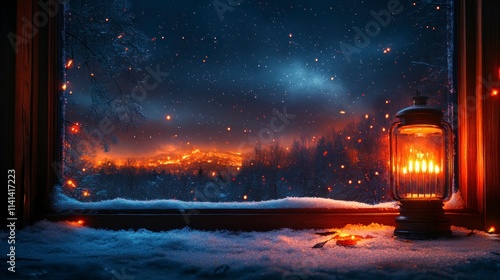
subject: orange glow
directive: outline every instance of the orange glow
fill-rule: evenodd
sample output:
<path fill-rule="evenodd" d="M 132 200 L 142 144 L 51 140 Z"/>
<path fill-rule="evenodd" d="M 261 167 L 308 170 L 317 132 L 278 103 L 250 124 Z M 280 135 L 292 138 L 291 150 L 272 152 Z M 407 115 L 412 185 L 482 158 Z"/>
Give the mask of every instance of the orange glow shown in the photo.
<path fill-rule="evenodd" d="M 496 230 L 495 227 L 491 226 L 493 227 L 491 227 L 488 229 L 488 233 L 492 234 L 495 233 Z"/>
<path fill-rule="evenodd" d="M 86 191 L 83 191 L 82 195 L 86 197 L 90 196 L 90 195 L 89 191 L 85 190 Z"/>
<path fill-rule="evenodd" d="M 65 84 L 62 85 L 62 90 L 66 90 L 67 89 L 67 85 Z"/>
<path fill-rule="evenodd" d="M 67 180 L 66 184 L 71 187 L 75 188 L 76 186 L 76 185 L 73 180 Z"/>
<path fill-rule="evenodd" d="M 133 166 L 136 167 L 143 167 L 147 169 L 157 168 L 164 169 L 169 169 L 175 173 L 192 172 L 198 172 L 201 162 L 208 166 L 202 168 L 207 172 L 208 175 L 212 175 L 213 171 L 221 170 L 221 166 L 235 173 L 241 170 L 243 163 L 243 157 L 241 153 L 234 152 L 202 151 L 199 149 L 190 149 L 182 152 L 171 154 L 160 154 L 157 156 L 146 158 L 135 158 Z M 93 159 L 93 164 L 95 168 L 104 165 L 114 165 L 118 167 L 126 166 L 127 158 L 110 160 L 104 152 L 102 155 L 99 155 Z M 213 176 L 217 176 L 217 172 L 213 175 Z"/>
<path fill-rule="evenodd" d="M 362 236 L 354 235 L 347 235 L 343 234 L 339 236 L 336 236 L 336 245 L 343 246 L 352 246 L 356 245 L 359 240 L 363 239 L 363 237 Z"/>
<path fill-rule="evenodd" d="M 70 130 L 72 131 L 70 132 L 74 134 L 79 132 L 80 130 L 78 125 L 73 125 Z"/>
<path fill-rule="evenodd" d="M 497 96 L 498 94 L 498 89 L 492 89 L 491 96 Z"/>
<path fill-rule="evenodd" d="M 247 200 L 248 198 L 247 194 L 246 196 L 245 194 L 243 197 L 243 200 Z"/>
<path fill-rule="evenodd" d="M 66 64 L 66 68 L 69 69 L 70 69 L 73 64 L 73 60 L 71 59 L 69 59 Z"/>
<path fill-rule="evenodd" d="M 80 227 L 84 225 L 84 220 L 80 220 L 82 219 L 75 221 L 67 221 L 67 225 L 68 224 L 75 227 Z"/>
<path fill-rule="evenodd" d="M 171 116 L 169 115 L 167 115 L 166 118 L 166 120 L 171 120 Z"/>

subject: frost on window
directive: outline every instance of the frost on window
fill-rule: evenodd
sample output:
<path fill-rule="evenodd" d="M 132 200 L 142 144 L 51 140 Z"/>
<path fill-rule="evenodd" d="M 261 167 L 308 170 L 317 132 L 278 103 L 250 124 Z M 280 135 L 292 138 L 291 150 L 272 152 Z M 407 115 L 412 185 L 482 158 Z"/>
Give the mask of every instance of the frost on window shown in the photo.
<path fill-rule="evenodd" d="M 452 115 L 453 77 L 453 12 L 452 1 L 309 1 L 131 1 L 127 0 L 101 1 L 70 1 L 65 7 L 63 41 L 64 104 L 62 190 L 65 195 L 83 202 L 91 202 L 121 198 L 135 200 L 175 199 L 186 201 L 236 202 L 269 200 L 290 197 L 320 197 L 374 204 L 391 200 L 388 185 L 388 129 L 397 110 L 409 105 L 416 89 L 431 97 L 430 102 L 441 107 L 450 121 Z"/>

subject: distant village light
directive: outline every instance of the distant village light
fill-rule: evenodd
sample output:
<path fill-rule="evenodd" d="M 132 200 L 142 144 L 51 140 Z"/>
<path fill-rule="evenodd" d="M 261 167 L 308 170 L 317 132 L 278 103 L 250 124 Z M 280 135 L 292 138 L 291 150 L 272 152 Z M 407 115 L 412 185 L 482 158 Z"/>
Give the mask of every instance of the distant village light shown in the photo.
<path fill-rule="evenodd" d="M 73 60 L 71 59 L 69 59 L 66 64 L 66 68 L 69 69 L 71 68 L 73 64 Z"/>

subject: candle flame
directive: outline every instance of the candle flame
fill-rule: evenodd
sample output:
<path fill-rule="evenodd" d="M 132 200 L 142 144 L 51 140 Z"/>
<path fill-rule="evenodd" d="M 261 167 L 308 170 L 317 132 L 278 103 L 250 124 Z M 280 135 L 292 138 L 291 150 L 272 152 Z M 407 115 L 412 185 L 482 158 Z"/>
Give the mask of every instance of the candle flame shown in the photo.
<path fill-rule="evenodd" d="M 437 174 L 441 172 L 441 167 L 437 165 L 434 161 L 428 158 L 434 158 L 428 153 L 424 153 L 416 152 L 415 155 L 416 159 L 409 159 L 406 166 L 403 166 L 401 170 L 403 174 L 412 173 L 427 173 L 431 174 L 433 173 Z M 411 149 L 409 150 L 415 152 L 415 150 Z"/>

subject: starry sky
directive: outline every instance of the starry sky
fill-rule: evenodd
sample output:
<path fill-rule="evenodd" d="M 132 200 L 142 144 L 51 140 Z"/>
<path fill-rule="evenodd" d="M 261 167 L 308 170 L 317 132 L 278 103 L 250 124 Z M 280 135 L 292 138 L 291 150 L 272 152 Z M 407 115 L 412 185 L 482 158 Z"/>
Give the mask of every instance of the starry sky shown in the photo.
<path fill-rule="evenodd" d="M 369 115 L 389 113 L 392 117 L 399 109 L 410 104 L 415 89 L 423 89 L 426 95 L 435 96 L 443 83 L 428 80 L 428 65 L 435 61 L 436 56 L 445 57 L 445 49 L 440 46 L 447 40 L 442 36 L 446 31 L 446 8 L 412 1 L 365 1 L 242 1 L 234 6 L 237 1 L 166 1 L 152 0 L 148 1 L 131 1 L 127 6 L 135 16 L 134 25 L 150 39 L 146 45 L 151 58 L 142 65 L 170 73 L 167 77 L 146 95 L 140 104 L 147 119 L 141 126 L 127 131 L 116 131 L 120 144 L 112 145 L 108 156 L 152 155 L 161 152 L 197 148 L 239 151 L 251 148 L 255 139 L 274 139 L 286 146 L 302 135 L 319 136 L 334 128 L 339 129 L 347 123 Z M 79 78 L 83 74 L 76 69 L 67 72 L 73 86 L 67 111 L 74 121 L 85 123 L 91 102 L 87 80 Z M 371 13 L 386 10 L 391 2 L 402 11 L 392 15 L 389 22 L 377 29 L 369 29 L 372 33 L 369 44 L 354 40 L 358 29 L 364 31 L 368 23 L 377 21 Z M 276 115 L 285 111 L 289 114 L 286 125 Z M 342 46 L 355 46 L 360 46 L 348 55 Z M 122 88 L 132 90 L 134 83 L 124 83 Z M 379 120 L 391 124 L 392 118 Z M 429 19 L 429 13 L 436 16 Z M 149 73 L 143 70 L 143 77 Z"/>

